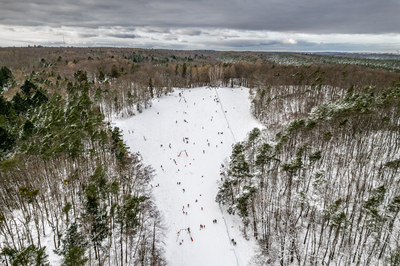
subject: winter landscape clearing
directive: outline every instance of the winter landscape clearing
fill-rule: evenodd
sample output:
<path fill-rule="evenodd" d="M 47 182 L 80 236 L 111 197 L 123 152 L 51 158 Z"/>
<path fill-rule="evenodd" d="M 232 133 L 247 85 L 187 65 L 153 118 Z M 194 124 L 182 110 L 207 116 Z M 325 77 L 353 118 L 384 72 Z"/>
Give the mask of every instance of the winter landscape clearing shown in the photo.
<path fill-rule="evenodd" d="M 165 245 L 167 261 L 171 265 L 246 265 L 253 255 L 256 244 L 253 238 L 245 240 L 239 227 L 240 217 L 229 215 L 224 207 L 215 202 L 216 193 L 223 177 L 222 173 L 226 167 L 234 142 L 243 140 L 248 132 L 255 127 L 261 128 L 261 124 L 251 115 L 249 93 L 248 88 L 216 88 L 203 87 L 192 89 L 178 90 L 153 102 L 152 107 L 143 111 L 140 115 L 116 121 L 115 125 L 123 130 L 124 140 L 130 148 L 132 153 L 140 152 L 145 164 L 152 164 L 155 169 L 155 176 L 151 184 L 157 205 L 164 217 L 166 230 Z M 237 245 L 231 242 L 233 238 Z"/>

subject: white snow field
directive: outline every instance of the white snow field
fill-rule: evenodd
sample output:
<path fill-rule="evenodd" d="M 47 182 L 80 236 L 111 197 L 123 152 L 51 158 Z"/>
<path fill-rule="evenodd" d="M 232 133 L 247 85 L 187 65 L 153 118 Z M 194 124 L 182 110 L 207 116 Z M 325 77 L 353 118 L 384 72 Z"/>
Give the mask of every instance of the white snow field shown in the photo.
<path fill-rule="evenodd" d="M 157 206 L 163 214 L 167 229 L 165 243 L 166 257 L 170 266 L 196 266 L 247 265 L 254 253 L 256 246 L 254 239 L 250 237 L 249 241 L 243 238 L 239 227 L 241 218 L 227 214 L 226 209 L 214 201 L 221 181 L 221 163 L 227 164 L 234 142 L 243 140 L 248 132 L 255 127 L 262 127 L 260 123 L 251 116 L 249 93 L 247 88 L 202 88 L 178 90 L 169 95 L 153 101 L 152 107 L 133 117 L 117 120 L 114 125 L 123 130 L 124 139 L 132 152 L 141 152 L 144 164 L 152 164 L 156 171 L 156 175 L 151 184 Z M 236 246 L 232 245 L 231 238 L 237 242 Z M 215 218 L 218 223 L 212 223 Z M 201 230 L 200 225 L 206 227 Z"/>

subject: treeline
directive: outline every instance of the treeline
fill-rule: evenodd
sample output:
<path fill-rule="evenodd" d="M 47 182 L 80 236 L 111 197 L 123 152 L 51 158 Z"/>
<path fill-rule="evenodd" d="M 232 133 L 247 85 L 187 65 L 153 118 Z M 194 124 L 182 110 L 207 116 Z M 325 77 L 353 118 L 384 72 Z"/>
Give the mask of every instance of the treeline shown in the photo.
<path fill-rule="evenodd" d="M 256 237 L 260 245 L 260 253 L 253 261 L 254 265 L 398 265 L 400 261 L 399 225 L 400 197 L 398 170 L 400 166 L 399 123 L 400 83 L 396 81 L 385 90 L 369 87 L 356 91 L 354 86 L 347 89 L 321 86 L 320 88 L 300 86 L 270 88 L 257 91 L 253 112 L 266 123 L 267 131 L 261 132 L 258 128 L 251 131 L 246 140 L 234 146 L 226 176 L 217 196 L 216 201 L 227 206 L 229 212 L 242 216 L 244 234 Z"/>
<path fill-rule="evenodd" d="M 107 104 L 106 97 L 108 92 L 96 87 L 77 71 L 75 82 L 67 81 L 67 88 L 63 97 L 56 91 L 49 93 L 44 83 L 38 83 L 44 87 L 37 87 L 38 76 L 33 72 L 10 101 L 0 96 L 0 147 L 1 151 L 0 174 L 0 260 L 2 265 L 48 265 L 48 256 L 53 253 L 57 254 L 62 265 L 165 265 L 163 254 L 163 228 L 162 219 L 152 201 L 148 185 L 154 170 L 141 162 L 140 154 L 131 154 L 123 141 L 122 135 L 118 128 L 113 128 L 104 120 L 110 109 Z M 144 104 L 138 100 L 137 104 Z"/>
<path fill-rule="evenodd" d="M 314 86 L 325 85 L 346 88 L 352 86 L 374 86 L 385 88 L 391 86 L 390 82 L 398 78 L 399 74 L 378 69 L 374 70 L 357 65 L 339 64 L 327 64 L 320 60 L 313 64 L 293 66 L 281 64 L 271 59 L 268 53 L 244 52 L 181 51 L 144 49 L 85 48 L 0 48 L 0 65 L 8 67 L 12 72 L 13 78 L 5 97 L 12 97 L 23 83 L 27 76 L 32 75 L 41 86 L 50 92 L 56 91 L 63 96 L 67 89 L 68 83 L 76 80 L 75 76 L 78 71 L 86 72 L 88 82 L 101 86 L 105 83 L 112 80 L 118 83 L 118 91 L 127 87 L 136 86 L 147 89 L 150 84 L 156 89 L 161 90 L 174 87 L 193 87 L 211 85 L 235 86 L 240 85 L 252 88 L 265 88 L 269 86 L 302 85 Z M 292 54 L 278 54 L 286 57 L 295 56 Z M 318 58 L 331 58 L 328 56 L 318 55 Z M 295 55 L 299 57 L 309 57 L 312 55 Z M 226 61 L 225 57 L 234 59 Z"/>

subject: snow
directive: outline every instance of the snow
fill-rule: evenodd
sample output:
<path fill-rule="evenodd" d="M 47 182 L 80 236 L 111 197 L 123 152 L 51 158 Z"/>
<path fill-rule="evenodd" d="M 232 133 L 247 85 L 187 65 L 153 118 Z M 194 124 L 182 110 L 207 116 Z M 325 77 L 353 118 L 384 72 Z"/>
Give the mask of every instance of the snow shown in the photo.
<path fill-rule="evenodd" d="M 165 241 L 166 258 L 170 265 L 247 265 L 256 250 L 256 242 L 250 235 L 247 241 L 242 235 L 240 228 L 241 222 L 239 217 L 227 214 L 226 209 L 216 203 L 215 199 L 221 180 L 220 172 L 224 170 L 220 164 L 227 164 L 234 142 L 243 140 L 248 132 L 255 127 L 262 128 L 261 124 L 250 114 L 250 103 L 248 88 L 201 88 L 178 90 L 152 102 L 152 107 L 135 116 L 115 121 L 115 125 L 123 130 L 124 139 L 132 152 L 140 152 L 145 164 L 152 164 L 157 172 L 151 184 L 156 203 L 163 215 L 167 229 Z M 231 239 L 235 239 L 237 246 L 232 245 Z M 200 230 L 200 225 L 206 226 Z M 217 223 L 212 222 L 217 218 Z"/>

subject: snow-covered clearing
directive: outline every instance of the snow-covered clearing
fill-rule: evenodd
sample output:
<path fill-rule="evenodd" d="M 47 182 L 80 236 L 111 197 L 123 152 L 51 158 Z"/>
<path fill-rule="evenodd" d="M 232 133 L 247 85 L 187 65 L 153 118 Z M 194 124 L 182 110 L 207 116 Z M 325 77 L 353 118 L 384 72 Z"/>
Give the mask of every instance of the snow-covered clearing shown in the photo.
<path fill-rule="evenodd" d="M 204 87 L 195 89 L 177 90 L 171 94 L 153 102 L 152 108 L 146 109 L 139 115 L 125 119 L 117 120 L 115 125 L 123 130 L 125 140 L 132 152 L 140 152 L 145 164 L 152 164 L 156 171 L 152 185 L 156 202 L 164 217 L 167 229 L 165 242 L 166 256 L 169 264 L 174 266 L 179 265 L 246 265 L 254 254 L 255 242 L 252 238 L 248 241 L 243 238 L 239 228 L 240 218 L 227 214 L 225 207 L 220 206 L 214 201 L 221 179 L 221 163 L 227 164 L 234 142 L 243 140 L 251 129 L 262 126 L 250 115 L 250 102 L 247 88 L 223 88 L 213 89 Z M 235 239 L 237 246 L 232 245 L 231 239 Z M 218 223 L 212 223 L 215 218 Z M 205 228 L 199 229 L 203 224 Z"/>

